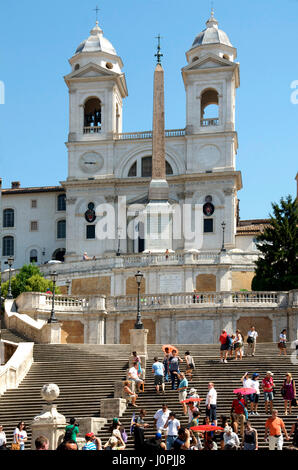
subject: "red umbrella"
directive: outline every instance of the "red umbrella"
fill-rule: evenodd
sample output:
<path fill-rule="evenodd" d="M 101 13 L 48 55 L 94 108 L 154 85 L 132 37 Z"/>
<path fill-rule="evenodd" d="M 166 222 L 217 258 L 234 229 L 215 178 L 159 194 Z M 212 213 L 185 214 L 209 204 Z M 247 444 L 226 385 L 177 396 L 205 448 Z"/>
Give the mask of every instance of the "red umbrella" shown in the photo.
<path fill-rule="evenodd" d="M 174 346 L 169 344 L 167 344 L 162 346 L 162 351 L 165 352 L 166 352 L 165 349 L 168 348 L 168 352 L 170 352 L 171 354 L 172 350 L 176 350 L 178 355 L 179 351 L 178 351 L 177 347 Z"/>
<path fill-rule="evenodd" d="M 238 394 L 238 393 L 243 395 L 247 395 L 256 393 L 256 390 L 252 388 L 241 388 L 233 390 L 233 393 Z"/>
<path fill-rule="evenodd" d="M 194 426 L 189 428 L 193 431 L 204 431 L 202 432 L 215 431 L 219 430 L 223 431 L 224 429 L 222 427 L 210 425 L 197 425 L 199 426 Z"/>
<path fill-rule="evenodd" d="M 188 398 L 180 402 L 181 403 L 199 402 L 203 400 L 203 398 L 189 397 L 191 398 Z"/>

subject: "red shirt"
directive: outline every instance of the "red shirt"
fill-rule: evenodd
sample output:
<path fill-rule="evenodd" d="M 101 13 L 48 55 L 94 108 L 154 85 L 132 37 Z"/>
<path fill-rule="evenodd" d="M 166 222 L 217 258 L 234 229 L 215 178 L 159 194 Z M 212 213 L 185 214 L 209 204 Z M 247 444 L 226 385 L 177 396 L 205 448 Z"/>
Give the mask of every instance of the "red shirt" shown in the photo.
<path fill-rule="evenodd" d="M 226 332 L 222 334 L 221 333 L 219 340 L 220 341 L 222 345 L 226 343 L 227 338 L 227 334 Z"/>
<path fill-rule="evenodd" d="M 273 379 L 271 376 L 270 378 L 266 377 L 262 380 L 263 390 L 265 392 L 272 392 L 273 388 Z"/>
<path fill-rule="evenodd" d="M 233 400 L 232 405 L 233 411 L 237 414 L 244 414 L 245 401 L 242 397 L 240 400 L 236 399 Z M 244 407 L 239 403 L 240 401 L 244 406 Z"/>

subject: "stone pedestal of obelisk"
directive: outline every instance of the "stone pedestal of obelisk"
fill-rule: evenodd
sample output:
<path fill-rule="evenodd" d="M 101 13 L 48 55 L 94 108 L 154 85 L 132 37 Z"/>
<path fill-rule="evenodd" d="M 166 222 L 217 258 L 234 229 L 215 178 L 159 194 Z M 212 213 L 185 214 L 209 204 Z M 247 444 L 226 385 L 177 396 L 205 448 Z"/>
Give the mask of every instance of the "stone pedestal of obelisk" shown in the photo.
<path fill-rule="evenodd" d="M 169 202 L 169 189 L 166 177 L 165 138 L 165 123 L 164 100 L 164 72 L 160 63 L 157 63 L 154 74 L 153 133 L 152 166 L 152 177 L 149 188 L 149 201 L 144 212 L 145 218 L 145 252 L 157 252 L 172 251 L 172 211 Z"/>

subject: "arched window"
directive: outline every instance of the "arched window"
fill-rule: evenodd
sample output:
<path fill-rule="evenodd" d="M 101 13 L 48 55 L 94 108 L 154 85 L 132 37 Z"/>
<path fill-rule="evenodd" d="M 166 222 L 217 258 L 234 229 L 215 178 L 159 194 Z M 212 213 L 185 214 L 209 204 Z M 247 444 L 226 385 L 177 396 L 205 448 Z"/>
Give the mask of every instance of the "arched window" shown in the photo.
<path fill-rule="evenodd" d="M 38 261 L 38 251 L 36 249 L 32 249 L 31 251 L 30 249 L 30 263 L 37 263 Z"/>
<path fill-rule="evenodd" d="M 146 177 L 151 177 L 152 175 L 152 157 L 150 156 L 146 156 L 141 159 L 141 164 L 138 168 L 139 162 L 137 161 L 136 160 L 130 168 L 128 173 L 128 177 L 133 177 L 137 176 Z M 166 161 L 166 175 L 173 175 L 173 170 L 170 164 Z"/>
<path fill-rule="evenodd" d="M 14 227 L 14 210 L 9 208 L 10 209 L 4 209 L 3 212 L 3 227 Z"/>
<path fill-rule="evenodd" d="M 57 239 L 65 239 L 66 237 L 66 220 L 59 220 L 57 223 Z"/>
<path fill-rule="evenodd" d="M 137 162 L 135 162 L 131 167 L 128 173 L 128 177 L 133 177 L 137 176 Z"/>
<path fill-rule="evenodd" d="M 201 96 L 201 126 L 205 127 L 208 126 L 214 126 L 219 124 L 219 119 L 218 102 L 219 104 L 218 96 L 218 92 L 213 89 L 208 89 L 203 92 Z"/>
<path fill-rule="evenodd" d="M 4 236 L 2 242 L 2 256 L 14 256 L 14 238 L 11 236 Z"/>
<path fill-rule="evenodd" d="M 64 262 L 64 258 L 66 250 L 65 248 L 58 248 L 57 251 L 56 249 L 52 255 L 52 259 L 55 260 L 59 261 Z"/>
<path fill-rule="evenodd" d="M 65 211 L 66 209 L 66 195 L 64 194 L 59 194 L 57 198 L 57 210 L 60 211 Z"/>
<path fill-rule="evenodd" d="M 101 107 L 102 109 L 101 101 L 97 98 L 91 98 L 86 101 L 84 108 L 84 133 L 87 134 L 93 133 L 97 133 L 101 131 Z"/>

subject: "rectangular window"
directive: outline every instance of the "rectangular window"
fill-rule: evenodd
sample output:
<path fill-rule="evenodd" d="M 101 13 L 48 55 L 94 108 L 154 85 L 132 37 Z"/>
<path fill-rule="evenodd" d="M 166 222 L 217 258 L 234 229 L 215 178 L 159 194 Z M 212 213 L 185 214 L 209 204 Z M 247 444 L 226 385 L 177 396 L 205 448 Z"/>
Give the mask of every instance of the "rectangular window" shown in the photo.
<path fill-rule="evenodd" d="M 31 221 L 30 224 L 30 231 L 38 231 L 38 221 Z"/>
<path fill-rule="evenodd" d="M 3 238 L 2 243 L 2 256 L 14 256 L 14 238 L 10 236 L 7 236 Z"/>
<path fill-rule="evenodd" d="M 89 239 L 95 239 L 95 225 L 87 225 L 86 228 L 86 238 Z"/>
<path fill-rule="evenodd" d="M 31 208 L 37 208 L 37 200 L 31 200 Z"/>
<path fill-rule="evenodd" d="M 66 220 L 61 220 L 57 222 L 57 238 L 60 239 L 65 239 L 66 237 Z"/>
<path fill-rule="evenodd" d="M 204 233 L 212 233 L 213 231 L 213 219 L 204 219 Z"/>
<path fill-rule="evenodd" d="M 60 211 L 65 211 L 66 209 L 66 195 L 64 194 L 60 194 L 57 199 L 57 210 Z"/>

